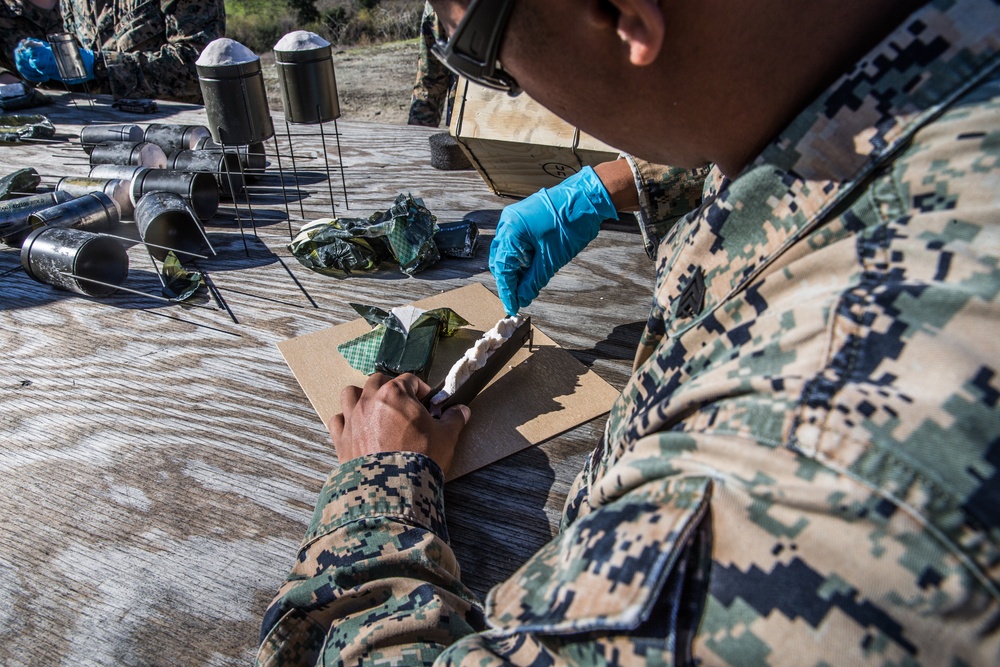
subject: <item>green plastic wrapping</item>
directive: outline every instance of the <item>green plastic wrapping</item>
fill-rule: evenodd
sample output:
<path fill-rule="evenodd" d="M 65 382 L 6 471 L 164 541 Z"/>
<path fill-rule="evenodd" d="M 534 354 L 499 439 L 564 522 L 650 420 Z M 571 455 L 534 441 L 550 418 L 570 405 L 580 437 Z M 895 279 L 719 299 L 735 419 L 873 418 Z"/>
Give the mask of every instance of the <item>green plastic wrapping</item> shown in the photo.
<path fill-rule="evenodd" d="M 388 211 L 371 215 L 368 219 L 356 218 L 327 218 L 314 221 L 304 226 L 287 247 L 302 265 L 318 272 L 339 277 L 346 277 L 357 271 L 370 271 L 378 269 L 383 261 L 393 260 L 405 274 L 412 275 L 438 261 L 441 257 L 433 238 L 438 229 L 435 216 L 424 206 L 422 200 L 400 193 Z"/>
<path fill-rule="evenodd" d="M 21 195 L 25 193 L 34 193 L 41 180 L 39 175 L 34 168 L 23 168 L 11 173 L 4 177 L 0 178 L 0 200 L 7 200 Z"/>
<path fill-rule="evenodd" d="M 55 134 L 55 128 L 48 118 L 42 115 L 27 115 L 7 114 L 0 116 L 0 141 L 7 142 L 18 142 L 24 139 L 52 138 Z"/>
<path fill-rule="evenodd" d="M 354 368 L 366 374 L 377 371 L 393 376 L 408 372 L 412 373 L 426 380 L 432 363 L 439 336 L 452 336 L 458 328 L 470 324 L 450 308 L 440 308 L 426 311 L 408 306 L 404 306 L 387 311 L 376 307 L 351 303 L 352 307 L 374 327 L 372 331 L 338 346 L 338 350 Z"/>
<path fill-rule="evenodd" d="M 190 271 L 184 267 L 173 251 L 169 251 L 162 263 L 161 272 L 163 279 L 162 294 L 173 301 L 183 301 L 193 296 L 204 283 L 203 274 L 197 271 Z"/>

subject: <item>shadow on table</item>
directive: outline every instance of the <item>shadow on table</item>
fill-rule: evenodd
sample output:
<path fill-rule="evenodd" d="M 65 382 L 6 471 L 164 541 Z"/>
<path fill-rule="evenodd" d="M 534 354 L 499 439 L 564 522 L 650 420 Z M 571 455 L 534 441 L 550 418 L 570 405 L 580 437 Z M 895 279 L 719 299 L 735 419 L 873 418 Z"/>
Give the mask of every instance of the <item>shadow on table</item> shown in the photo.
<path fill-rule="evenodd" d="M 536 447 L 530 447 L 485 468 L 448 483 L 446 487 L 446 516 L 452 546 L 461 568 L 463 582 L 482 600 L 491 587 L 507 578 L 523 563 L 527 556 L 549 541 L 555 533 L 544 508 L 555 479 L 555 473 L 545 453 Z"/>
<path fill-rule="evenodd" d="M 612 332 L 603 340 L 598 342 L 591 349 L 566 349 L 569 353 L 586 366 L 590 368 L 597 359 L 633 360 L 646 324 L 645 320 L 631 323 L 615 326 Z"/>

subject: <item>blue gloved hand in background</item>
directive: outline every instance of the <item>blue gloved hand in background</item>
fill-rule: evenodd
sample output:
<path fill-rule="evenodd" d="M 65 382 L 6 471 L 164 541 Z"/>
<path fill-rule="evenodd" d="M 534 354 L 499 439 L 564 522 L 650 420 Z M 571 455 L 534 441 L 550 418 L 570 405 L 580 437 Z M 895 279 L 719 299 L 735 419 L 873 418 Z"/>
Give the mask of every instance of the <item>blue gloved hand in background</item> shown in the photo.
<path fill-rule="evenodd" d="M 50 80 L 62 81 L 50 43 L 33 38 L 27 38 L 20 41 L 14 52 L 15 64 L 18 71 L 26 80 L 36 83 L 43 83 Z M 86 78 L 73 80 L 68 82 L 74 84 L 93 79 L 95 55 L 93 51 L 80 47 L 80 53 L 87 72 Z"/>
<path fill-rule="evenodd" d="M 552 188 L 545 188 L 521 201 L 506 207 L 502 212 L 490 250 L 489 267 L 496 281 L 500 298 L 508 315 L 516 314 L 520 308 L 527 306 L 560 268 L 566 264 L 597 236 L 601 222 L 607 219 L 617 219 L 618 215 L 607 190 L 593 169 L 589 166 Z"/>

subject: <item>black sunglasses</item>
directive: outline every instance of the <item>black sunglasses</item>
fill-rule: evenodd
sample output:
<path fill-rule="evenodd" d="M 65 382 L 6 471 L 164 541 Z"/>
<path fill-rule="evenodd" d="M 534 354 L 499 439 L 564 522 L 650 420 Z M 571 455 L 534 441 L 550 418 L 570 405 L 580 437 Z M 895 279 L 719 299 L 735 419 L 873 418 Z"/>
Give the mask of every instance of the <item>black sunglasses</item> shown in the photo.
<path fill-rule="evenodd" d="M 498 54 L 514 0 L 471 0 L 466 13 L 448 41 L 441 40 L 432 46 L 433 53 L 453 72 L 483 86 L 503 91 L 513 96 L 520 93 L 520 88 L 514 78 L 504 70 L 498 61 Z"/>

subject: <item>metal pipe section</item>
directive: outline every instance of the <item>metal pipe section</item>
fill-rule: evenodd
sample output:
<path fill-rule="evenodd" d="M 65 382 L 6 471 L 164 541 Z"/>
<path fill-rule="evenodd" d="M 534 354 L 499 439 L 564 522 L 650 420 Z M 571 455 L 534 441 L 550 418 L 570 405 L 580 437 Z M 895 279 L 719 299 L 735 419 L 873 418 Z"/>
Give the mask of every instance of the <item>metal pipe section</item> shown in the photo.
<path fill-rule="evenodd" d="M 137 143 L 143 141 L 144 131 L 139 125 L 131 124 L 120 124 L 118 125 L 91 125 L 83 127 L 80 132 L 80 141 L 84 151 L 90 154 L 96 145 L 107 142 L 124 142 Z"/>
<path fill-rule="evenodd" d="M 135 218 L 142 241 L 154 244 L 147 247 L 151 255 L 162 261 L 169 252 L 164 248 L 172 248 L 180 259 L 201 253 L 206 243 L 203 229 L 193 209 L 182 196 L 171 192 L 151 192 L 142 196 L 136 205 Z"/>
<path fill-rule="evenodd" d="M 90 156 L 90 165 L 107 164 L 142 166 L 161 169 L 166 168 L 166 155 L 161 147 L 147 142 L 104 142 L 93 147 Z"/>
<path fill-rule="evenodd" d="M 215 178 L 219 188 L 224 195 L 230 199 L 244 191 L 244 179 L 241 173 L 239 158 L 236 154 L 219 150 L 210 150 L 196 149 L 175 152 L 168 156 L 167 161 L 168 168 L 182 171 L 211 173 Z"/>
<path fill-rule="evenodd" d="M 146 129 L 141 139 L 160 146 L 168 156 L 173 152 L 195 148 L 200 141 L 210 138 L 210 133 L 207 127 L 198 125 L 150 124 Z"/>
<path fill-rule="evenodd" d="M 128 273 L 128 256 L 122 243 L 113 238 L 77 229 L 45 227 L 34 231 L 26 239 L 21 249 L 20 260 L 23 267 L 31 278 L 43 284 L 89 296 L 108 296 L 117 290 L 109 285 L 122 285 Z M 85 279 L 98 281 L 107 285 L 98 285 Z M 72 276 L 79 276 L 82 280 Z"/>
<path fill-rule="evenodd" d="M 77 84 L 88 80 L 88 74 L 76 38 L 70 33 L 61 32 L 51 34 L 47 36 L 56 64 L 60 77 L 65 84 Z"/>
<path fill-rule="evenodd" d="M 131 201 L 136 204 L 143 196 L 152 192 L 171 192 L 181 195 L 192 208 L 199 219 L 203 221 L 210 219 L 217 212 L 220 202 L 220 192 L 217 182 L 211 174 L 204 172 L 182 171 L 171 169 L 150 169 L 137 174 L 131 183 Z"/>
<path fill-rule="evenodd" d="M 130 183 L 141 172 L 150 168 L 148 167 L 129 165 L 99 164 L 91 167 L 89 174 L 91 178 L 110 178 L 119 179 Z"/>
<path fill-rule="evenodd" d="M 133 220 L 134 204 L 130 196 L 129 181 L 118 178 L 74 177 L 64 177 L 58 181 L 55 187 L 56 191 L 67 192 L 75 197 L 79 197 L 91 192 L 102 192 L 109 196 L 119 209 L 120 219 Z"/>
<path fill-rule="evenodd" d="M 275 133 L 268 106 L 259 58 L 248 62 L 209 66 L 196 64 L 210 132 L 215 141 L 226 146 L 244 145 L 264 142 Z"/>
<path fill-rule="evenodd" d="M 224 152 L 238 156 L 239 162 L 237 168 L 241 167 L 248 183 L 257 182 L 265 173 L 267 164 L 265 143 L 256 143 L 240 146 L 228 146 L 224 147 L 210 139 L 199 142 L 195 149 L 216 152 Z"/>
<path fill-rule="evenodd" d="M 28 216 L 33 213 L 73 199 L 73 195 L 67 192 L 49 192 L 0 202 L 0 241 L 12 247 L 21 247 L 24 241 L 32 230 L 28 224 Z"/>
<path fill-rule="evenodd" d="M 315 124 L 338 119 L 341 115 L 331 46 L 327 45 L 315 48 L 289 51 L 273 49 L 285 114 L 288 121 L 297 124 Z"/>
<path fill-rule="evenodd" d="M 93 232 L 108 231 L 119 223 L 120 217 L 118 206 L 105 192 L 90 192 L 84 195 L 39 211 L 29 214 L 27 222 L 34 230 L 43 227 L 70 227 Z"/>

